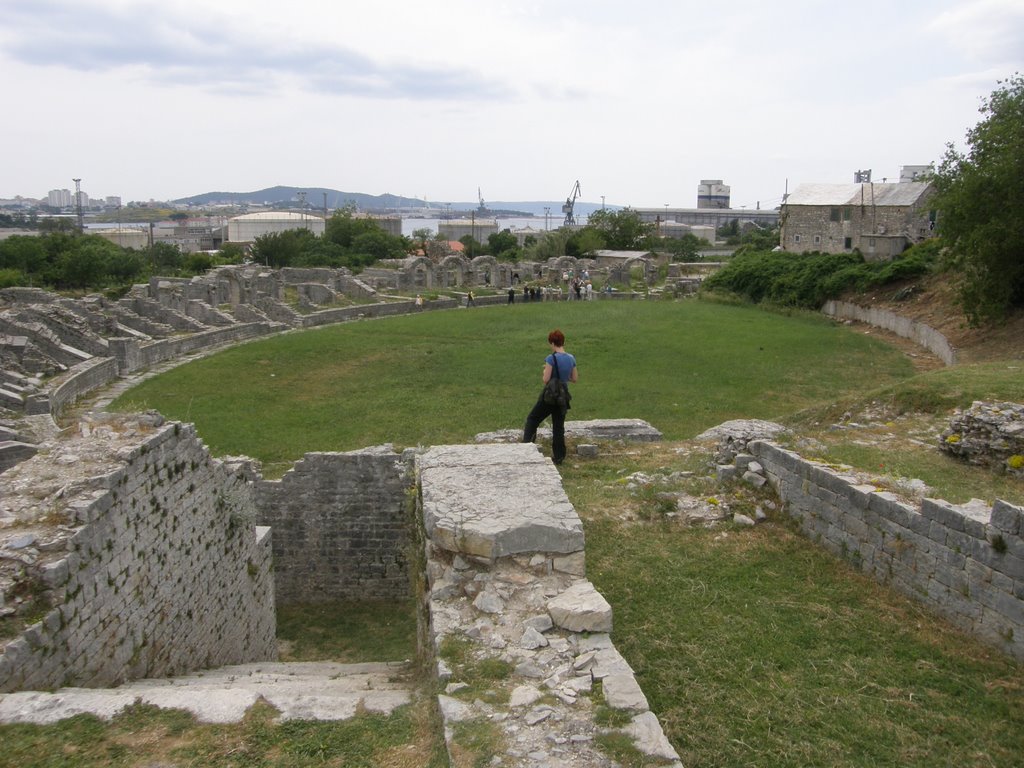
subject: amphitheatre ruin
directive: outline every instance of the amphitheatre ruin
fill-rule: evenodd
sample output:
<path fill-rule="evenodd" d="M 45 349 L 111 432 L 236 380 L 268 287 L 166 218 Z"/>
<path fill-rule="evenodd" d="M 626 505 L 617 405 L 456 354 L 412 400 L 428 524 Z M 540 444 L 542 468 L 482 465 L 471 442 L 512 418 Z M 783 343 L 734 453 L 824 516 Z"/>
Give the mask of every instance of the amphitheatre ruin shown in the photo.
<path fill-rule="evenodd" d="M 625 715 L 617 729 L 656 764 L 681 765 L 631 668 L 612 640 L 612 607 L 588 579 L 583 527 L 555 468 L 536 447 L 501 433 L 479 435 L 474 444 L 309 453 L 279 479 L 265 479 L 251 458 L 211 456 L 192 424 L 166 421 L 160 414 L 113 414 L 83 406 L 157 368 L 261 337 L 338 322 L 457 308 L 458 299 L 429 296 L 424 306 L 394 293 L 485 286 L 502 288 L 584 269 L 620 278 L 653 272 L 653 263 L 637 256 L 607 264 L 568 258 L 517 269 L 491 260 L 454 257 L 439 264 L 420 258 L 354 275 L 346 270 L 222 267 L 194 280 L 157 278 L 116 300 L 96 296 L 73 300 L 30 287 L 0 290 L 0 405 L 9 415 L 0 425 L 0 612 L 18 631 L 0 641 L 0 721 L 50 722 L 84 711 L 109 716 L 135 701 L 192 709 L 201 720 L 237 720 L 261 696 L 286 718 L 341 719 L 359 711 L 387 713 L 411 700 L 389 665 L 277 664 L 276 606 L 311 600 L 406 598 L 415 590 L 422 655 L 438 684 L 437 701 L 449 743 L 459 723 L 484 716 L 501 727 L 508 743 L 505 765 L 609 765 L 596 743 L 593 698 Z M 719 480 L 771 486 L 800 529 L 835 554 L 855 552 L 861 568 L 1016 659 L 1023 659 L 1024 509 L 1001 500 L 985 509 L 926 498 L 914 504 L 847 471 L 805 458 L 774 443 L 776 425 L 737 421 L 707 436 L 718 444 Z M 501 659 L 513 669 L 507 703 L 484 704 L 459 697 L 465 686 L 441 649 L 454 638 L 470 644 L 476 655 Z M 566 424 L 580 455 L 599 451 L 605 441 L 658 441 L 661 433 L 647 422 L 626 418 Z M 955 355 L 938 332 L 892 317 L 871 317 L 943 355 Z M 1007 403 L 999 438 L 1020 441 L 1020 417 Z M 476 303 L 504 303 L 502 291 Z M 962 431 L 981 430 L 985 414 Z M 836 317 L 855 310 L 833 305 Z"/>

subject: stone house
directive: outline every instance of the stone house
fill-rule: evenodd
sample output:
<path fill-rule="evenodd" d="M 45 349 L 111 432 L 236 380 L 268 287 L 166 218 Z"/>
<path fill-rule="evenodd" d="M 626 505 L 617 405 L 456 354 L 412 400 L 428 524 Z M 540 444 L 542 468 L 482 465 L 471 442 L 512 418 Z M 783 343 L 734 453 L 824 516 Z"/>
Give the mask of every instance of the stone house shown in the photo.
<path fill-rule="evenodd" d="M 868 261 L 892 260 L 910 246 L 932 236 L 936 213 L 928 206 L 934 192 L 929 182 L 873 183 L 802 185 L 788 197 L 782 207 L 781 222 L 781 246 L 783 250 L 798 253 L 817 251 L 828 253 L 841 253 L 859 250 Z"/>

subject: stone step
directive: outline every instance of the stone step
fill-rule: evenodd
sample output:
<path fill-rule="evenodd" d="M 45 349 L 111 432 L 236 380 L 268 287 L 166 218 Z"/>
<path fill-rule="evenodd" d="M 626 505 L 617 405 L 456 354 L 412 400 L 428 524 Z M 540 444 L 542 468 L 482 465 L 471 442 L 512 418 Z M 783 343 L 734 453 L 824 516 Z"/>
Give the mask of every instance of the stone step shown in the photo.
<path fill-rule="evenodd" d="M 250 707 L 262 698 L 280 712 L 280 719 L 341 720 L 352 717 L 359 711 L 386 715 L 412 700 L 409 663 L 379 663 L 345 664 L 325 662 L 266 662 L 225 667 L 174 678 L 137 680 L 113 689 L 64 688 L 53 692 L 26 691 L 0 695 L 0 722 L 48 724 L 83 713 L 90 713 L 109 720 L 127 706 L 140 702 L 163 708 L 176 708 L 190 711 L 200 722 L 227 723 L 240 721 Z"/>

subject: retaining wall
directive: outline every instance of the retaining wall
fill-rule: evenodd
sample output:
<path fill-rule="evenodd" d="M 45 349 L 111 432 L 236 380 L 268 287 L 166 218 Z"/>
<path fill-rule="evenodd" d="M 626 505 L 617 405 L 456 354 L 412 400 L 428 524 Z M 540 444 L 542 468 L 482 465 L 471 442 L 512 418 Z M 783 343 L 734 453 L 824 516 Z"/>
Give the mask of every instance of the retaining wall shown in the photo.
<path fill-rule="evenodd" d="M 835 318 L 853 320 L 891 331 L 903 338 L 911 340 L 935 354 L 947 365 L 954 365 L 956 361 L 956 351 L 943 334 L 927 325 L 880 308 L 862 307 L 852 303 L 828 300 L 822 308 L 823 313 Z"/>
<path fill-rule="evenodd" d="M 111 340 L 112 351 L 117 358 L 119 370 L 122 375 L 207 348 L 236 343 L 279 331 L 282 328 L 271 323 L 247 323 L 158 341 L 148 344 L 140 344 L 133 339 Z M 115 346 L 114 341 L 122 342 Z"/>
<path fill-rule="evenodd" d="M 339 599 L 400 599 L 411 595 L 408 554 L 411 512 L 408 507 L 409 492 L 414 482 L 409 460 L 385 447 L 347 453 L 309 453 L 278 481 L 261 481 L 256 485 L 260 524 L 272 527 L 277 601 L 282 603 L 315 602 Z"/>
<path fill-rule="evenodd" d="M 760 463 L 792 516 L 799 521 L 802 531 L 827 549 L 851 561 L 864 572 L 922 602 L 955 625 L 1023 660 L 1024 654 L 1024 509 L 998 500 L 990 509 L 954 505 L 942 500 L 926 499 L 917 507 L 900 501 L 897 497 L 819 463 L 803 460 L 801 456 L 764 441 L 751 441 L 747 451 Z"/>
<path fill-rule="evenodd" d="M 55 607 L 6 646 L 0 659 L 0 691 L 55 688 L 63 686 L 104 687 L 135 678 L 169 676 L 207 668 L 276 658 L 275 615 L 269 529 L 256 529 L 252 477 L 210 457 L 191 425 L 168 424 L 136 447 L 118 454 L 124 466 L 108 474 L 93 478 L 60 500 L 75 533 L 63 541 L 64 551 L 57 557 L 48 556 L 27 570 L 55 599 Z M 30 462 L 48 460 L 41 455 Z"/>
<path fill-rule="evenodd" d="M 115 380 L 118 374 L 118 367 L 114 358 L 105 357 L 91 359 L 77 365 L 68 373 L 49 383 L 45 392 L 30 394 L 25 403 L 25 413 L 29 415 L 50 414 L 59 414 L 63 408 L 94 389 L 104 386 Z"/>

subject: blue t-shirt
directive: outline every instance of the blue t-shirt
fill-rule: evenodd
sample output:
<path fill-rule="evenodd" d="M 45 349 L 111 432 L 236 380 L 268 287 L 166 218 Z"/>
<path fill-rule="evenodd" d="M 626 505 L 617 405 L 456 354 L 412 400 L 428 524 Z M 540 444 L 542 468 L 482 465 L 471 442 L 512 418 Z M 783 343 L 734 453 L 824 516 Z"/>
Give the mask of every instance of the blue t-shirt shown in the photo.
<path fill-rule="evenodd" d="M 550 353 L 545 359 L 545 363 L 552 366 L 552 377 L 558 377 L 567 384 L 571 381 L 572 370 L 576 367 L 576 362 L 575 357 L 570 353 Z M 554 359 L 557 354 L 557 370 L 556 372 Z"/>

